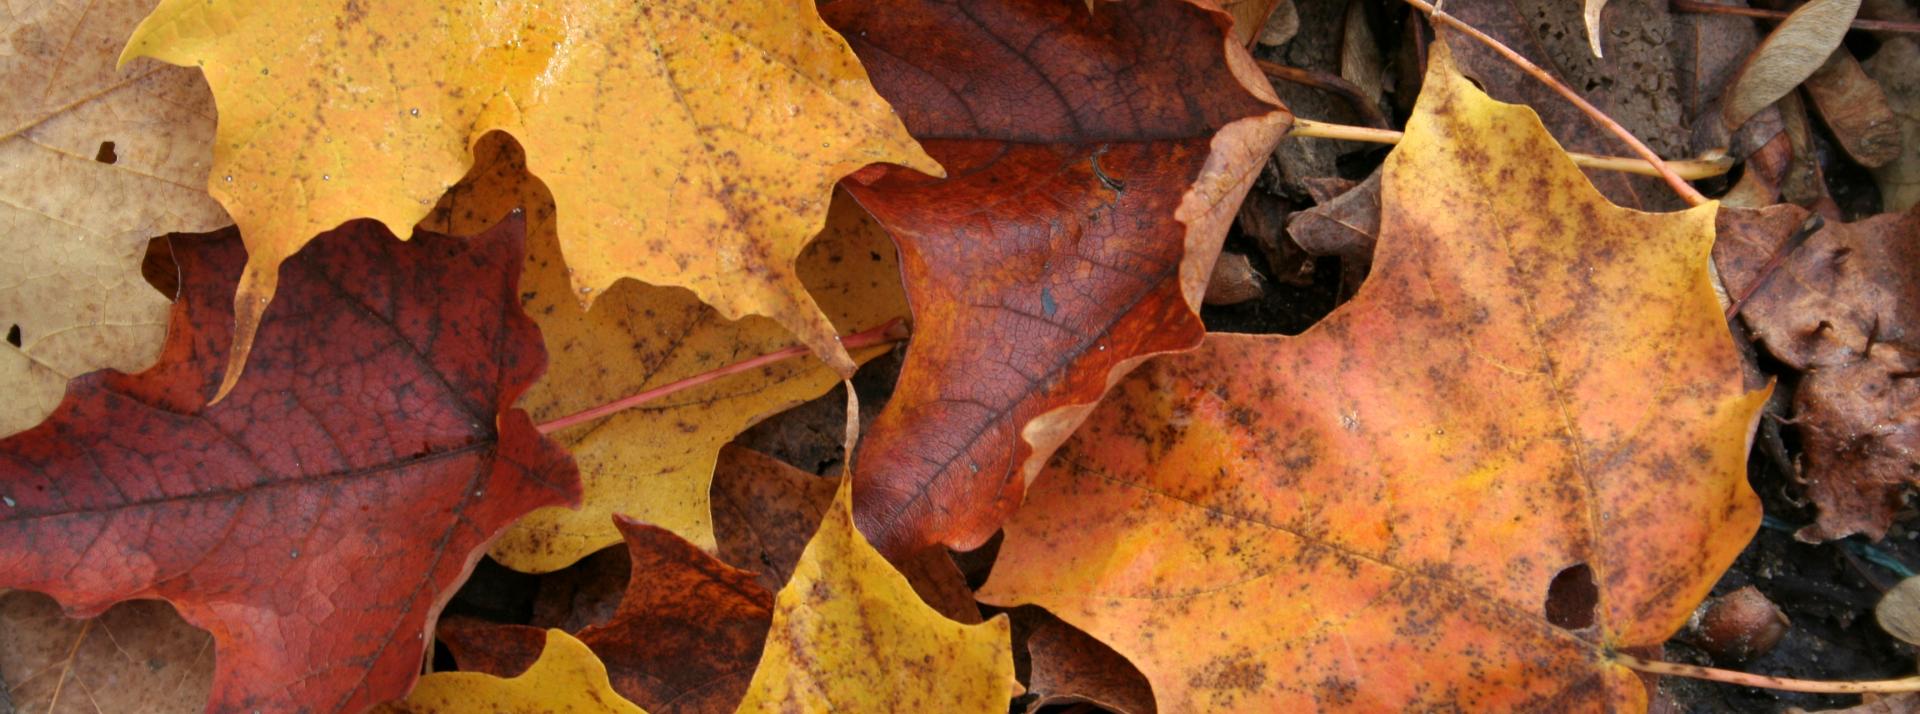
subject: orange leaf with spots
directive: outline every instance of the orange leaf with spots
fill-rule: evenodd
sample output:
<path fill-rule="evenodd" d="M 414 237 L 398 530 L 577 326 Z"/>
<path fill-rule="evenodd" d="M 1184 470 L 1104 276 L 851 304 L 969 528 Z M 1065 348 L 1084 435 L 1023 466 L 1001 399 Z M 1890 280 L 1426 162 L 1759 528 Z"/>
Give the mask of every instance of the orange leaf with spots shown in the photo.
<path fill-rule="evenodd" d="M 402 234 L 427 214 L 438 196 L 472 166 L 471 146 L 490 130 L 507 131 L 525 145 L 528 165 L 552 190 L 560 213 L 559 237 L 583 305 L 622 277 L 689 289 L 728 319 L 760 314 L 778 320 L 845 376 L 855 365 L 797 275 L 793 262 L 824 223 L 834 182 L 871 163 L 892 162 L 940 173 L 872 88 L 846 42 L 821 22 L 811 0 L 503 3 L 478 1 L 365 3 L 355 0 L 163 0 L 134 33 L 124 54 L 202 68 L 220 111 L 209 191 L 230 211 L 248 245 L 249 264 L 236 298 L 237 343 L 222 394 L 233 387 L 284 261 L 316 234 L 358 217 L 373 218 Z"/>
<path fill-rule="evenodd" d="M 1714 206 L 1673 214 L 1643 214 L 1607 204 L 1550 138 L 1530 109 L 1493 102 L 1456 73 L 1440 49 L 1405 137 L 1385 165 L 1382 226 L 1372 275 L 1352 301 L 1300 337 L 1212 335 L 1198 351 L 1153 361 L 1121 384 L 1039 478 L 1025 508 L 1009 521 L 998 562 L 979 597 L 995 604 L 1035 603 L 1109 644 L 1141 668 L 1167 711 L 1439 710 L 1497 711 L 1640 710 L 1646 691 L 1634 672 L 1607 660 L 1611 651 L 1658 645 L 1677 629 L 1756 529 L 1761 513 L 1743 469 L 1749 437 L 1765 392 L 1745 393 L 1737 357 L 1708 277 Z"/>
<path fill-rule="evenodd" d="M 966 549 L 982 543 L 1020 502 L 1026 484 L 1114 381 L 1150 355 L 1192 348 L 1204 330 L 1195 311 L 1237 205 L 1290 121 L 1242 46 L 1229 33 L 1230 17 L 1205 5 L 1176 0 L 1088 5 L 1047 0 L 912 1 L 844 0 L 823 7 L 827 21 L 843 32 L 915 136 L 948 168 L 950 179 L 933 179 L 897 168 L 869 181 L 847 181 L 848 190 L 895 236 L 915 318 L 915 336 L 892 399 L 874 422 L 854 464 L 856 509 L 861 527 L 883 552 L 896 557 L 935 543 Z"/>

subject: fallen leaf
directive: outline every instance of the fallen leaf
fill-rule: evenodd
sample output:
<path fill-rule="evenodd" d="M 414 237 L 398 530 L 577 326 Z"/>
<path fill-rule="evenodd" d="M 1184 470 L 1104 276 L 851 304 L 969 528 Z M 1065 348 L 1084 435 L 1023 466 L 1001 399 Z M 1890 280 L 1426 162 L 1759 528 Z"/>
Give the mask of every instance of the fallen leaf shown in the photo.
<path fill-rule="evenodd" d="M 1862 359 L 1873 345 L 1882 344 L 1920 350 L 1920 246 L 1920 211 L 1903 214 L 1885 214 L 1854 223 L 1829 223 L 1786 254 L 1763 284 L 1754 285 L 1781 245 L 1763 240 L 1737 240 L 1715 254 L 1730 294 L 1753 292 L 1740 312 L 1755 335 L 1774 356 L 1797 370 L 1844 364 Z M 1771 218 L 1787 225 L 1797 224 L 1805 212 L 1793 212 Z M 1787 236 L 1777 229 L 1736 232 L 1735 236 L 1758 235 Z"/>
<path fill-rule="evenodd" d="M 1028 704 L 1026 712 L 1036 712 L 1045 707 L 1084 703 L 1118 714 L 1152 714 L 1157 711 L 1151 687 L 1139 670 L 1108 646 L 1037 608 L 1017 608 L 1012 613 L 1016 640 L 1023 643 L 1031 663 L 1028 692 L 1036 696 Z"/>
<path fill-rule="evenodd" d="M 1895 114 L 1900 130 L 1902 152 L 1897 158 L 1875 169 L 1873 173 L 1881 193 L 1884 211 L 1905 212 L 1920 204 L 1920 43 L 1912 38 L 1891 38 L 1885 40 L 1876 54 L 1862 65 L 1865 71 L 1881 85 Z"/>
<path fill-rule="evenodd" d="M 479 147 L 475 173 L 445 197 L 423 226 L 460 235 L 492 224 L 520 205 L 528 210 L 529 259 L 523 277 L 522 305 L 540 326 L 551 367 L 518 403 L 538 422 L 545 422 L 793 345 L 792 334 L 770 319 L 755 317 L 730 322 L 686 290 L 622 282 L 607 292 L 588 311 L 575 302 L 560 242 L 555 239 L 556 206 L 541 181 L 526 174 L 520 155 L 507 141 L 487 141 Z M 611 519 L 617 513 L 666 528 L 709 550 L 714 549 L 709 492 L 715 460 L 722 445 L 759 420 L 828 391 L 840 378 L 819 361 L 795 359 L 722 379 L 611 416 L 554 432 L 552 437 L 571 452 L 582 473 L 583 499 L 579 509 L 545 508 L 521 520 L 490 551 L 500 563 L 525 572 L 551 572 L 622 540 Z M 836 197 L 824 234 L 802 257 L 798 265 L 816 299 L 845 333 L 875 327 L 907 313 L 890 240 L 856 204 Z M 862 361 L 885 351 L 880 348 L 861 352 Z"/>
<path fill-rule="evenodd" d="M 1882 166 L 1898 157 L 1902 151 L 1901 130 L 1885 93 L 1843 46 L 1834 51 L 1822 66 L 1807 79 L 1804 85 L 1810 100 L 1843 150 L 1859 165 L 1871 168 Z"/>
<path fill-rule="evenodd" d="M 1232 38 L 1243 47 L 1252 44 L 1259 34 L 1267 28 L 1269 21 L 1282 6 L 1291 4 L 1291 0 L 1220 0 L 1219 7 L 1228 13 L 1232 22 Z"/>
<path fill-rule="evenodd" d="M 118 43 L 151 5 L 145 0 L 97 0 L 93 2 L 39 2 L 0 6 L 0 28 L 6 28 L 0 55 L 0 242 L 9 257 L 0 263 L 0 331 L 9 337 L 0 347 L 0 390 L 9 395 L 0 408 L 0 436 L 16 433 L 41 421 L 60 401 L 68 379 L 98 369 L 137 371 L 154 363 L 165 337 L 169 301 L 142 280 L 140 266 L 149 238 L 173 231 L 211 231 L 227 223 L 224 212 L 200 187 L 213 134 L 212 97 L 194 71 L 139 61 L 119 70 L 113 66 Z"/>
<path fill-rule="evenodd" d="M 1889 589 L 1875 607 L 1875 618 L 1885 632 L 1909 644 L 1920 644 L 1920 578 L 1908 577 Z"/>
<path fill-rule="evenodd" d="M 213 643 L 209 634 L 184 622 L 167 604 L 150 600 L 122 602 L 92 620 L 66 618 L 57 602 L 41 594 L 18 591 L 0 595 L 0 691 L 7 691 L 19 711 L 50 714 L 197 714 L 205 710 L 214 667 Z"/>
<path fill-rule="evenodd" d="M 1794 396 L 1795 423 L 1802 439 L 1801 473 L 1806 494 L 1819 508 L 1815 523 L 1799 530 L 1795 536 L 1813 542 L 1840 539 L 1858 532 L 1879 541 L 1905 506 L 1910 486 L 1920 484 L 1920 378 L 1920 350 L 1895 344 L 1877 344 L 1855 361 L 1815 367 L 1807 373 Z"/>
<path fill-rule="evenodd" d="M 607 671 L 586 645 L 559 630 L 547 630 L 544 648 L 537 662 L 523 674 L 509 679 L 471 672 L 436 673 L 423 678 L 406 699 L 385 704 L 375 711 L 385 714 L 461 714 L 484 711 L 500 714 L 645 714 L 644 710 L 623 699 L 609 687 Z"/>
<path fill-rule="evenodd" d="M 1259 299 L 1265 294 L 1264 281 L 1247 256 L 1240 253 L 1222 252 L 1214 265 L 1203 301 L 1207 305 L 1231 305 Z"/>
<path fill-rule="evenodd" d="M 1453 71 L 1443 44 L 1436 44 L 1424 90 L 1405 137 L 1386 162 L 1381 236 L 1372 276 L 1357 297 L 1301 337 L 1213 334 L 1197 352 L 1155 360 L 1121 384 L 1036 483 L 1028 504 L 1008 524 L 998 563 L 979 596 L 993 605 L 1037 604 L 1112 646 L 1145 672 L 1163 709 L 1183 711 L 1642 709 L 1648 696 L 1636 673 L 1608 661 L 1608 651 L 1657 645 L 1677 630 L 1759 525 L 1760 507 L 1745 478 L 1747 442 L 1766 393 L 1743 393 L 1739 362 L 1708 277 L 1713 207 L 1649 215 L 1610 205 L 1592 188 L 1528 109 L 1493 102 Z"/>
<path fill-rule="evenodd" d="M 950 621 L 921 602 L 908 583 L 854 527 L 849 481 L 844 483 L 788 583 L 776 595 L 773 620 L 764 651 L 739 712 L 917 711 L 1005 713 L 1008 699 L 1020 690 L 1014 679 L 1008 620 L 1002 615 L 975 626 Z"/>
<path fill-rule="evenodd" d="M 277 266 L 312 236 L 353 218 L 370 217 L 400 231 L 426 217 L 436 198 L 472 166 L 471 144 L 493 129 L 512 133 L 527 149 L 528 167 L 549 185 L 566 224 L 559 237 L 582 305 L 627 276 L 653 285 L 686 287 L 728 320 L 763 314 L 791 330 L 842 375 L 855 367 L 800 280 L 793 263 L 824 223 L 834 181 L 870 163 L 892 162 L 939 174 L 870 85 L 846 43 L 820 21 L 812 3 L 798 0 L 745 4 L 658 0 L 642 3 L 565 2 L 528 6 L 471 0 L 364 7 L 356 0 L 261 2 L 250 0 L 164 0 L 133 34 L 124 54 L 203 68 L 221 114 L 209 191 L 232 213 L 248 246 L 250 262 L 236 299 L 237 344 L 222 392 L 232 388 L 265 305 L 275 292 Z"/>
<path fill-rule="evenodd" d="M 44 424 L 0 442 L 0 585 L 46 592 L 79 616 L 98 614 L 124 599 L 158 598 L 170 601 L 187 621 L 212 632 L 217 656 L 209 711 L 353 712 L 405 693 L 418 675 L 426 632 L 493 536 L 530 509 L 577 500 L 576 471 L 562 450 L 541 438 L 512 401 L 545 368 L 536 328 L 515 303 L 522 228 L 515 219 L 472 239 L 419 234 L 405 244 L 370 223 L 353 223 L 322 237 L 284 266 L 285 288 L 259 338 L 256 368 L 226 401 L 206 407 L 228 354 L 231 296 L 246 258 L 234 233 L 175 237 L 172 249 L 183 279 L 167 345 L 156 367 L 136 375 L 100 371 L 74 381 L 64 402 Z"/>
<path fill-rule="evenodd" d="M 1298 212 L 1288 219 L 1287 230 L 1292 240 L 1310 255 L 1339 257 L 1342 274 L 1342 295 L 1351 295 L 1362 284 L 1370 268 L 1380 226 L 1380 210 L 1381 172 L 1376 170 L 1363 182 L 1338 195 L 1307 210 Z"/>
<path fill-rule="evenodd" d="M 1722 120 L 1727 129 L 1737 128 L 1760 111 L 1800 85 L 1838 48 L 1859 9 L 1860 0 L 1811 0 L 1796 9 L 1767 36 L 1744 64 L 1726 94 L 1722 111 Z"/>
<path fill-rule="evenodd" d="M 1290 120 L 1243 49 L 1227 33 L 1229 17 L 1186 2 L 1104 4 L 1092 15 L 1080 4 L 1025 0 L 970 2 L 843 0 L 822 8 L 827 21 L 847 36 L 880 90 L 953 178 L 934 179 L 896 168 L 868 181 L 847 181 L 847 190 L 895 236 L 914 314 L 914 337 L 893 396 L 867 432 L 853 474 L 860 527 L 888 555 L 904 556 L 937 543 L 963 550 L 980 544 L 1020 502 L 1026 483 L 1115 380 L 1150 355 L 1191 348 L 1204 330 L 1196 313 L 1211 268 L 1240 200 Z"/>
<path fill-rule="evenodd" d="M 773 602 L 772 592 L 759 586 L 752 573 L 729 567 L 671 531 L 621 518 L 619 522 L 633 573 L 617 610 L 607 623 L 585 627 L 577 639 L 603 663 L 613 691 L 652 713 L 732 712 L 743 696 L 767 636 Z M 451 620 L 439 632 L 462 668 L 505 677 L 515 675 L 533 665 L 547 637 L 538 628 Z"/>
<path fill-rule="evenodd" d="M 1602 24 L 1602 16 L 1607 0 L 1584 0 L 1582 17 L 1585 25 L 1588 42 L 1595 57 L 1603 57 L 1604 53 L 1601 38 Z"/>

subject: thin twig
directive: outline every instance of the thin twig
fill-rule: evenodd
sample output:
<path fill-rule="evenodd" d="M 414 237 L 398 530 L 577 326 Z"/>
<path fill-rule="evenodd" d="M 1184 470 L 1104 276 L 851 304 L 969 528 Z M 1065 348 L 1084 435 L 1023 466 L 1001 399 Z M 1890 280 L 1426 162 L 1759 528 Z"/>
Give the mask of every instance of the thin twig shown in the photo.
<path fill-rule="evenodd" d="M 1920 692 L 1920 676 L 1888 680 L 1848 681 L 1826 681 L 1795 679 L 1686 664 L 1647 660 L 1617 652 L 1611 655 L 1612 661 L 1630 669 L 1655 674 L 1678 676 L 1744 686 L 1795 692 L 1840 694 Z"/>
<path fill-rule="evenodd" d="M 1255 60 L 1261 71 L 1270 78 L 1319 89 L 1339 96 L 1348 104 L 1371 126 L 1384 129 L 1392 126 L 1375 104 L 1355 85 L 1343 78 L 1315 71 L 1282 65 L 1262 60 Z"/>
<path fill-rule="evenodd" d="M 1787 12 L 1737 6 L 1720 5 L 1694 0 L 1670 0 L 1672 9 L 1680 12 L 1735 15 L 1777 22 L 1785 20 L 1791 13 Z M 1912 34 L 1920 34 L 1920 24 L 1903 22 L 1857 18 L 1850 25 L 1851 29 L 1857 30 Z"/>
<path fill-rule="evenodd" d="M 1289 136 L 1325 138 L 1388 144 L 1396 144 L 1403 138 L 1403 132 L 1329 123 L 1295 117 Z M 1641 159 L 1636 158 L 1601 156 L 1576 152 L 1567 152 L 1577 166 L 1582 168 L 1615 171 L 1650 176 L 1662 176 L 1658 168 Z M 1684 179 L 1695 180 L 1722 175 L 1729 171 L 1734 162 L 1728 156 L 1715 159 L 1680 160 L 1665 162 L 1669 169 Z"/>
<path fill-rule="evenodd" d="M 600 418 L 682 391 L 703 385 L 725 377 L 811 353 L 805 346 L 792 346 L 651 389 L 608 403 L 537 425 L 536 429 L 543 435 Z M 897 318 L 880 326 L 844 337 L 840 340 L 844 347 L 851 350 L 906 340 L 907 330 L 902 320 Z"/>
<path fill-rule="evenodd" d="M 1445 24 L 1494 50 L 1523 71 L 1544 83 L 1572 103 L 1594 121 L 1624 141 L 1632 151 L 1653 166 L 1670 187 L 1689 205 L 1696 206 L 1706 203 L 1707 199 L 1670 168 L 1658 155 L 1626 129 L 1550 74 L 1501 42 L 1443 11 L 1437 9 L 1425 0 L 1404 0 L 1433 20 Z"/>

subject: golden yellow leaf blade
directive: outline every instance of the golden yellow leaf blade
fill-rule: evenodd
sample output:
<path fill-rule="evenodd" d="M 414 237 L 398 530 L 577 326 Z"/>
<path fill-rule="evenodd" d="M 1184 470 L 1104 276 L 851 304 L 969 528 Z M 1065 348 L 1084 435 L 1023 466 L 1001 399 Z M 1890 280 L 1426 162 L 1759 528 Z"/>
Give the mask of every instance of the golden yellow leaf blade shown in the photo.
<path fill-rule="evenodd" d="M 1157 360 L 1120 385 L 1036 482 L 1025 507 L 1012 520 L 982 601 L 1037 604 L 1108 643 L 1140 667 L 1166 710 L 1638 710 L 1646 693 L 1633 672 L 1605 661 L 1610 650 L 1657 645 L 1678 628 L 1758 526 L 1759 504 L 1745 481 L 1745 455 L 1764 392 L 1748 393 L 1707 272 L 1714 205 L 1674 214 L 1645 214 L 1607 204 L 1525 107 L 1494 102 L 1457 74 L 1438 43 L 1420 102 L 1384 173 L 1382 228 L 1373 273 L 1354 300 L 1302 336 L 1211 335 L 1198 352 Z"/>
<path fill-rule="evenodd" d="M 195 73 L 146 61 L 116 70 L 115 47 L 150 5 L 144 0 L 100 0 L 92 3 L 50 2 L 0 6 L 0 148 L 0 278 L 0 333 L 9 337 L 0 347 L 0 391 L 10 396 L 0 407 L 0 436 L 36 425 L 59 402 L 68 378 L 102 368 L 139 371 L 156 358 L 165 334 L 168 301 L 142 279 L 140 265 L 149 238 L 169 233 L 213 230 L 226 222 L 225 214 L 202 188 L 214 126 L 212 97 Z"/>
<path fill-rule="evenodd" d="M 975 626 L 950 621 L 925 604 L 908 583 L 853 526 L 850 505 L 850 482 L 845 482 L 786 585 L 776 596 L 774 618 L 767 644 L 739 712 L 1005 712 L 1008 698 L 1020 691 L 1014 676 L 1008 619 L 1002 614 Z"/>
<path fill-rule="evenodd" d="M 834 182 L 870 163 L 891 162 L 939 173 L 872 86 L 843 38 L 822 23 L 812 3 L 798 0 L 740 4 L 695 2 L 507 4 L 466 0 L 451 3 L 257 2 L 250 0 L 164 0 L 133 35 L 125 56 L 148 56 L 205 70 L 221 112 L 210 190 L 231 211 L 248 245 L 251 260 L 237 300 L 235 365 L 243 365 L 249 336 L 274 288 L 278 265 L 312 236 L 352 218 L 372 217 L 404 234 L 471 165 L 470 146 L 489 130 L 507 130 L 526 146 L 529 166 L 552 188 L 561 212 L 560 238 L 579 299 L 586 304 L 622 277 L 689 289 L 729 319 L 762 314 L 786 327 L 843 375 L 854 365 L 796 275 L 794 261 L 823 224 Z"/>
<path fill-rule="evenodd" d="M 384 714 L 465 714 L 473 712 L 491 712 L 495 714 L 645 714 L 643 710 L 613 691 L 605 666 L 585 644 L 561 630 L 550 629 L 540 658 L 521 675 L 509 679 L 473 672 L 435 673 L 422 678 L 407 698 L 380 706 L 375 710 Z"/>

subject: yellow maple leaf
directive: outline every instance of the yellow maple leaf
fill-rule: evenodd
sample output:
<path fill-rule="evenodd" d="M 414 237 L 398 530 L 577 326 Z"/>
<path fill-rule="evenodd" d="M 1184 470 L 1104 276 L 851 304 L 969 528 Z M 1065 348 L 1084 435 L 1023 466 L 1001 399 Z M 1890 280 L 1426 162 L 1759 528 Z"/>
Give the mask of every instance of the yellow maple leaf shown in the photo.
<path fill-rule="evenodd" d="M 479 232 L 519 206 L 527 210 L 528 262 L 522 277 L 523 306 L 540 326 L 549 356 L 548 372 L 517 403 L 538 422 L 545 422 L 792 345 L 793 336 L 773 321 L 755 316 L 730 322 L 685 290 L 622 282 L 585 311 L 573 298 L 554 232 L 555 206 L 542 182 L 527 175 L 516 149 L 491 137 L 476 148 L 475 173 L 449 193 L 423 227 L 456 234 Z M 581 473 L 583 494 L 579 509 L 547 508 L 530 513 L 498 540 L 490 553 L 505 565 L 526 572 L 552 572 L 622 540 L 610 517 L 617 513 L 667 529 L 711 552 L 716 548 L 708 493 L 720 448 L 755 422 L 822 394 L 840 381 L 835 372 L 814 360 L 790 360 L 690 389 L 648 404 L 550 434 L 572 453 Z M 826 230 L 799 260 L 800 273 L 833 322 L 847 333 L 877 326 L 908 313 L 890 238 L 849 198 L 835 198 Z M 886 350 L 870 347 L 853 355 L 862 362 Z"/>
<path fill-rule="evenodd" d="M 1655 215 L 1612 206 L 1592 187 L 1527 107 L 1494 102 L 1456 72 L 1439 42 L 1407 134 L 1384 165 L 1380 240 L 1372 273 L 1354 300 L 1299 337 L 1212 334 L 1197 352 L 1157 359 L 1120 385 L 1040 477 L 1012 521 L 981 600 L 1002 605 L 1035 603 L 1114 647 L 1146 674 L 1162 709 L 1176 711 L 1636 711 L 1646 707 L 1646 686 L 1610 652 L 1658 645 L 1676 631 L 1757 529 L 1761 508 L 1744 475 L 1749 438 L 1767 392 L 1745 392 L 1739 359 L 1708 277 L 1715 205 Z"/>
<path fill-rule="evenodd" d="M 491 712 L 495 714 L 645 714 L 644 710 L 614 692 L 605 666 L 586 645 L 560 629 L 550 629 L 541 656 L 524 673 L 510 679 L 472 672 L 437 673 L 423 677 L 405 699 L 385 704 L 374 710 L 380 714 L 465 714 L 473 712 Z"/>
<path fill-rule="evenodd" d="M 853 525 L 850 507 L 850 481 L 845 481 L 787 584 L 777 593 L 771 632 L 740 712 L 1005 712 L 1008 698 L 1021 690 L 1014 677 L 1008 619 L 1002 614 L 975 626 L 949 620 L 924 603 L 903 575 L 892 567 Z"/>
<path fill-rule="evenodd" d="M 104 367 L 131 372 L 146 368 L 158 355 L 166 330 L 168 300 L 144 281 L 140 266 L 149 239 L 170 232 L 210 231 L 227 223 L 224 212 L 202 189 L 214 124 L 212 96 L 195 72 L 144 61 L 116 70 L 114 46 L 151 5 L 145 0 L 0 4 L 0 167 L 0 308 L 0 394 L 0 437 L 39 423 L 60 401 L 68 378 Z"/>
<path fill-rule="evenodd" d="M 474 0 L 366 5 L 355 0 L 164 0 L 134 33 L 123 55 L 201 67 L 214 91 L 220 118 L 209 190 L 231 211 L 251 254 L 236 302 L 236 344 L 222 394 L 237 377 L 282 262 L 313 236 L 355 217 L 371 217 L 404 234 L 472 164 L 471 147 L 486 131 L 505 130 L 525 145 L 528 165 L 553 191 L 572 285 L 585 305 L 623 276 L 688 289 L 729 319 L 765 314 L 786 327 L 843 375 L 855 365 L 802 285 L 793 263 L 823 224 L 834 182 L 868 163 L 894 162 L 935 174 L 941 170 L 907 134 L 840 36 L 822 23 L 811 1 L 713 3 L 696 1 L 501 3 Z"/>

